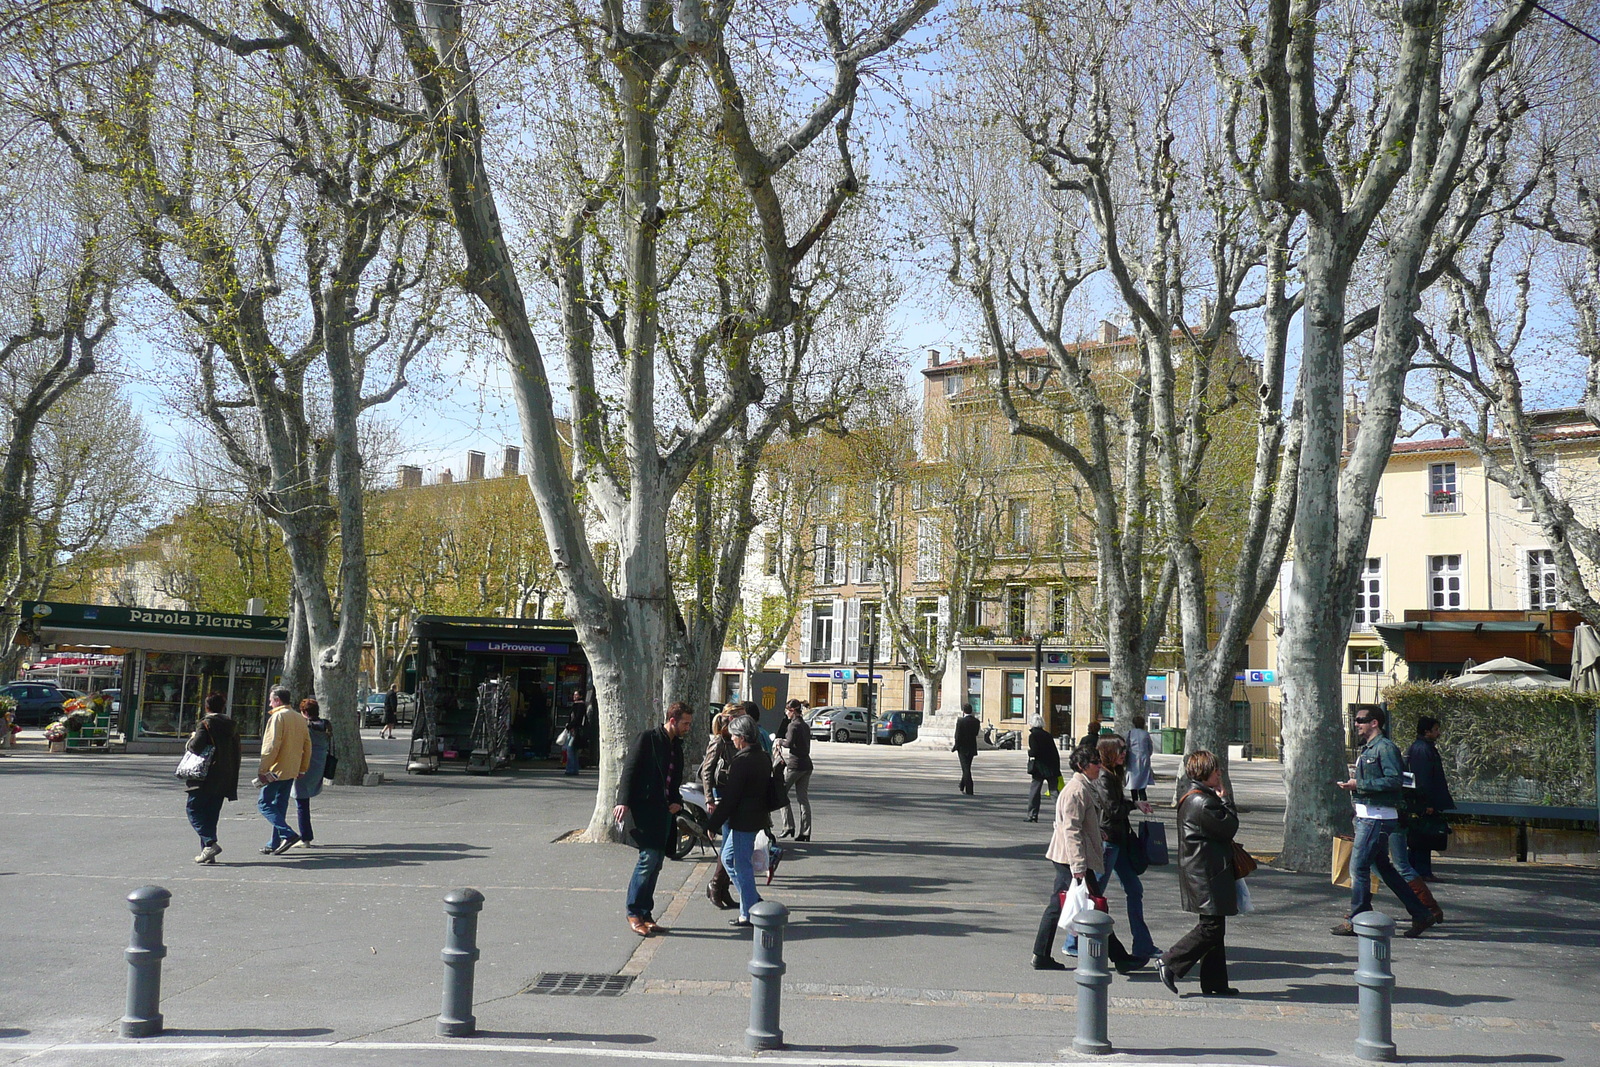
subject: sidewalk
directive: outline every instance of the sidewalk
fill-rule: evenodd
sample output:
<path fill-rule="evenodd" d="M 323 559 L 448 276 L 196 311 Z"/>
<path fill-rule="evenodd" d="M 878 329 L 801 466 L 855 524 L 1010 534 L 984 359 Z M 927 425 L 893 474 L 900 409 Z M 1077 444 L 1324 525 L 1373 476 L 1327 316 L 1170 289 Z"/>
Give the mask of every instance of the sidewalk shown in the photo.
<path fill-rule="evenodd" d="M 749 944 L 703 896 L 704 862 L 668 863 L 658 895 L 671 935 L 641 942 L 621 918 L 631 850 L 553 842 L 588 820 L 594 779 L 536 770 L 489 778 L 403 775 L 404 744 L 367 737 L 373 763 L 392 779 L 376 789 L 328 788 L 314 804 L 319 847 L 276 858 L 256 854 L 266 830 L 247 799 L 225 807 L 219 865 L 200 868 L 168 758 L 22 755 L 0 762 L 1 880 L 10 919 L 0 977 L 0 1062 L 113 1063 L 120 1049 L 159 1048 L 160 1062 L 425 1063 L 453 1055 L 479 1061 L 667 1059 L 682 1063 L 744 1061 Z M 1024 753 L 984 752 L 976 762 L 977 797 L 957 794 L 955 759 L 947 753 L 818 744 L 815 841 L 792 846 L 768 895 L 790 908 L 783 1024 L 789 1048 L 760 1058 L 812 1063 L 1072 1062 L 1073 975 L 1028 968 L 1031 941 L 1050 881 L 1047 822 L 1025 824 Z M 1395 941 L 1395 1036 L 1403 1059 L 1433 1063 L 1597 1063 L 1600 1025 L 1594 976 L 1600 961 L 1600 871 L 1579 868 L 1490 865 L 1441 859 L 1439 897 L 1450 919 L 1419 941 Z M 1349 1064 L 1355 1032 L 1354 942 L 1327 935 L 1346 898 L 1324 878 L 1263 869 L 1251 879 L 1259 911 L 1228 923 L 1235 1001 L 1171 997 L 1150 971 L 1114 981 L 1110 1033 L 1121 1063 Z M 169 1035 L 152 1042 L 119 1042 L 129 916 L 122 897 L 147 882 L 172 890 L 162 997 Z M 476 1001 L 480 1037 L 437 1050 L 444 892 L 461 885 L 484 891 Z M 1281 820 L 1274 763 L 1235 767 L 1248 847 L 1275 852 Z M 635 975 L 631 990 L 616 999 L 523 994 L 537 974 L 552 971 Z M 1193 923 L 1178 907 L 1175 868 L 1155 868 L 1146 877 L 1147 910 L 1158 944 L 1167 945 Z M 1157 771 L 1173 772 L 1176 757 L 1157 757 Z M 1115 888 L 1111 913 L 1126 927 Z"/>

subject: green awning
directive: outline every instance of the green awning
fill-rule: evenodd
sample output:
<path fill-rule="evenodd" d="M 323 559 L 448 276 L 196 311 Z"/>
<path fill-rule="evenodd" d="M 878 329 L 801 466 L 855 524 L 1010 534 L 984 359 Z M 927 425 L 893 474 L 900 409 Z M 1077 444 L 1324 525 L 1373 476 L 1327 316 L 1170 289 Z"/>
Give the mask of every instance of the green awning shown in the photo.
<path fill-rule="evenodd" d="M 1379 623 L 1374 627 L 1387 648 L 1404 659 L 1405 653 L 1405 634 L 1410 633 L 1439 632 L 1470 633 L 1534 633 L 1542 631 L 1546 626 L 1543 622 L 1520 620 L 1462 621 L 1451 620 L 1447 621 L 1416 621 L 1400 623 Z"/>

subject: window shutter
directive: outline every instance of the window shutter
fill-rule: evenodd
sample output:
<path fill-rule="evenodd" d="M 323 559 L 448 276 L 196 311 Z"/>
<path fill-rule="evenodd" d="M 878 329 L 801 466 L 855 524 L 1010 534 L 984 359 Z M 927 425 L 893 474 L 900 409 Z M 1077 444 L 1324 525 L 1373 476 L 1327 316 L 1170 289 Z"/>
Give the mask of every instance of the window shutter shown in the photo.
<path fill-rule="evenodd" d="M 813 615 L 812 604 L 808 601 L 802 607 L 800 618 L 800 662 L 810 662 L 812 658 L 812 635 Z"/>
<path fill-rule="evenodd" d="M 863 580 L 863 559 L 864 555 L 860 524 L 854 524 L 850 527 L 851 535 L 848 548 L 849 554 L 850 580 L 852 584 L 860 584 Z"/>
<path fill-rule="evenodd" d="M 876 641 L 877 645 L 876 658 L 881 664 L 892 660 L 892 642 L 889 635 L 890 623 L 884 607 L 880 602 L 878 609 L 876 624 Z"/>
<path fill-rule="evenodd" d="M 843 662 L 843 640 L 848 622 L 847 616 L 848 602 L 842 598 L 834 598 L 832 602 L 833 620 L 832 662 Z"/>
<path fill-rule="evenodd" d="M 861 599 L 857 596 L 844 601 L 844 646 L 841 662 L 853 663 L 860 659 L 860 619 Z"/>
<path fill-rule="evenodd" d="M 947 642 L 951 624 L 950 613 L 950 603 L 948 595 L 941 595 L 938 599 L 938 630 L 936 647 L 933 651 Z"/>
<path fill-rule="evenodd" d="M 1516 544 L 1513 548 L 1517 565 L 1517 602 L 1520 609 L 1525 611 L 1531 609 L 1529 550 L 1526 546 Z"/>

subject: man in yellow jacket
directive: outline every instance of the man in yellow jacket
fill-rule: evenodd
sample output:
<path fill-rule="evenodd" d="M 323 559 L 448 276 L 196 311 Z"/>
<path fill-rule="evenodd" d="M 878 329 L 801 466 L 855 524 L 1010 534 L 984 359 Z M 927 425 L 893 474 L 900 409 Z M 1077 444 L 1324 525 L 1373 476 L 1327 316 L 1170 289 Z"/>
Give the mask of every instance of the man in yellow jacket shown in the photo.
<path fill-rule="evenodd" d="M 308 770 L 311 756 L 311 742 L 305 718 L 290 705 L 291 693 L 286 687 L 278 686 L 271 691 L 269 702 L 270 717 L 263 733 L 258 773 L 254 784 L 259 785 L 258 809 L 272 828 L 271 842 L 260 850 L 262 854 L 282 854 L 300 843 L 301 838 L 290 829 L 285 818 L 294 781 Z"/>

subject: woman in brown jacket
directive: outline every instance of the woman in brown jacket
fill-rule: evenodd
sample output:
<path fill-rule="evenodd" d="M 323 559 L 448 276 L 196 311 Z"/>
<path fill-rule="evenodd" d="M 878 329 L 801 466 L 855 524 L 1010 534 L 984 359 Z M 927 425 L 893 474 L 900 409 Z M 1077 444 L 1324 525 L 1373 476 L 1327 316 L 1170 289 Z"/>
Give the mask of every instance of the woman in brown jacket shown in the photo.
<path fill-rule="evenodd" d="M 726 782 L 737 750 L 729 734 L 729 724 L 733 716 L 725 712 L 719 712 L 713 719 L 704 756 L 700 767 L 699 774 L 708 811 L 714 806 Z M 717 869 L 707 883 L 706 892 L 709 900 L 717 907 L 726 910 L 738 907 L 731 893 L 731 881 L 729 873 L 723 865 L 719 853 Z"/>
<path fill-rule="evenodd" d="M 1203 996 L 1233 996 L 1240 990 L 1229 986 L 1224 941 L 1227 916 L 1237 915 L 1237 892 L 1232 845 L 1240 822 L 1222 787 L 1219 760 L 1207 750 L 1196 750 L 1185 758 L 1185 773 L 1195 787 L 1180 800 L 1177 815 L 1181 907 L 1198 915 L 1197 925 L 1157 960 L 1159 978 L 1176 995 L 1176 983 L 1198 963 Z"/>

